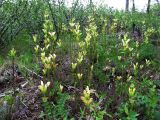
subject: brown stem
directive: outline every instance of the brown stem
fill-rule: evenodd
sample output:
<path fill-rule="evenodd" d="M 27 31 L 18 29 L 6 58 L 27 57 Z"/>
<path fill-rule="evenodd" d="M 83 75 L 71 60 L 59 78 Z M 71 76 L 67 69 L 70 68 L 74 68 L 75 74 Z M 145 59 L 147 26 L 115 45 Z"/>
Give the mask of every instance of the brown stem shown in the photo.
<path fill-rule="evenodd" d="M 15 66 L 14 68 L 15 64 L 15 59 L 13 57 L 12 62 L 12 68 L 13 72 L 12 70 L 13 75 L 12 73 L 13 79 L 12 84 L 14 92 L 14 97 L 15 95 L 15 75 L 14 77 L 15 71 Z"/>

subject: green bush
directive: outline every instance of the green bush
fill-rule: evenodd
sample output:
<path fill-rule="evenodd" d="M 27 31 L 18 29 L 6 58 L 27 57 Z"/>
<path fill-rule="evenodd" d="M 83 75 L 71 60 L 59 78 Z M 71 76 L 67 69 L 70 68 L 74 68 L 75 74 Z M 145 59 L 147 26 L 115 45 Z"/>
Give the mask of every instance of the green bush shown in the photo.
<path fill-rule="evenodd" d="M 43 113 L 43 118 L 45 118 L 51 120 L 59 120 L 64 119 L 62 120 L 67 120 L 67 119 L 69 115 L 68 112 L 70 111 L 67 111 L 66 107 L 66 103 L 69 98 L 69 95 L 67 93 L 63 93 L 59 86 L 61 85 L 57 82 L 55 82 L 55 84 L 51 90 L 50 95 L 50 96 L 52 99 L 45 102 L 43 102 L 43 106 L 44 110 L 42 113 Z"/>
<path fill-rule="evenodd" d="M 150 59 L 148 60 L 154 59 L 156 55 L 155 46 L 149 43 L 143 43 L 140 48 L 139 53 L 140 60 L 141 60 Z"/>
<path fill-rule="evenodd" d="M 3 65 L 4 61 L 2 57 L 0 55 L 0 66 Z"/>

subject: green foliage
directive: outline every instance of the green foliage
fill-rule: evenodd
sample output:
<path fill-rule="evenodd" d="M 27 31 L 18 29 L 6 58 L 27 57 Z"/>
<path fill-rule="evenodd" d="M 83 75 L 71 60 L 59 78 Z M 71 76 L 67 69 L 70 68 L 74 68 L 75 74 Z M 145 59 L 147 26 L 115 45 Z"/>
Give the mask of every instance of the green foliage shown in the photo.
<path fill-rule="evenodd" d="M 0 55 L 0 66 L 3 65 L 4 61 L 4 60 Z"/>
<path fill-rule="evenodd" d="M 147 43 L 143 43 L 140 49 L 139 54 L 140 60 L 151 59 L 155 58 L 156 53 L 155 48 L 152 44 L 149 43 L 145 44 Z"/>
<path fill-rule="evenodd" d="M 9 0 L 3 0 L 3 3 L 1 4 L 0 11 L 0 23 L 1 27 L 0 32 L 0 48 L 4 48 L 5 47 L 11 42 L 16 39 L 17 36 L 21 34 L 21 31 L 26 30 L 29 34 L 30 35 L 38 31 L 40 34 L 43 22 L 42 15 L 43 17 L 44 12 L 46 9 L 46 7 L 43 1 L 39 0 L 37 3 L 37 0 L 30 1 L 26 0 L 15 0 L 17 1 Z"/>
<path fill-rule="evenodd" d="M 156 108 L 158 100 L 157 96 L 156 91 L 155 85 L 149 80 L 144 79 L 140 84 L 141 87 L 139 89 L 138 87 L 135 94 L 131 99 L 130 97 L 128 102 L 128 100 L 124 103 L 122 103 L 122 104 L 119 108 L 118 116 L 123 119 L 130 120 L 135 119 L 133 120 L 137 120 L 139 118 L 143 117 L 143 119 L 154 119 L 155 117 Z"/>
<path fill-rule="evenodd" d="M 85 105 L 85 107 L 83 111 L 80 112 L 83 113 L 81 116 L 82 117 L 87 118 L 87 116 L 94 119 L 99 120 L 103 119 L 105 114 L 106 116 L 107 115 L 111 117 L 111 115 L 107 114 L 106 113 L 106 111 L 101 109 L 100 108 L 99 102 L 93 101 L 93 97 L 92 99 L 91 94 L 96 93 L 92 91 L 91 91 L 88 86 L 87 86 L 85 90 L 83 92 L 83 96 L 82 94 L 81 99 Z M 84 110 L 84 113 L 83 112 Z"/>
<path fill-rule="evenodd" d="M 18 57 L 20 63 L 24 65 L 30 65 L 32 63 L 33 59 L 33 54 L 32 56 L 31 52 L 27 52 L 23 54 Z"/>
<path fill-rule="evenodd" d="M 12 106 L 14 102 L 14 99 L 12 95 L 6 95 L 4 98 L 5 101 L 7 101 L 7 105 L 8 104 Z"/>
<path fill-rule="evenodd" d="M 8 53 L 9 57 L 13 58 L 12 59 L 16 57 L 16 50 L 13 48 L 12 48 L 9 53 L 9 55 Z"/>
<path fill-rule="evenodd" d="M 4 48 L 0 56 L 0 66 L 5 61 L 6 55 L 11 48 L 16 48 L 9 51 L 14 64 L 14 59 L 16 56 L 16 61 L 24 72 L 24 66 L 30 68 L 42 77 L 41 83 L 38 87 L 41 93 L 42 111 L 39 117 L 42 119 L 52 120 L 71 119 L 93 119 L 98 120 L 115 118 L 125 120 L 154 119 L 158 101 L 156 87 L 160 87 L 158 81 L 152 80 L 150 79 L 158 76 L 160 71 L 160 66 L 157 53 L 156 52 L 156 47 L 152 44 L 152 40 L 159 41 L 160 33 L 159 5 L 152 6 L 150 14 L 136 11 L 134 12 L 126 12 L 113 10 L 103 6 L 97 7 L 92 4 L 85 6 L 81 5 L 78 0 L 73 5 L 71 8 L 66 7 L 63 0 L 56 2 L 52 0 L 34 0 L 30 1 L 26 0 L 4 0 L 0 10 L 0 48 L 4 46 Z M 8 103 L 12 105 L 12 100 L 11 96 L 6 96 L 5 98 Z M 133 24 L 135 24 L 137 30 L 133 32 Z M 103 98 L 99 93 L 104 94 Z M 134 33 L 138 34 L 135 38 Z M 89 89 L 90 87 L 94 89 Z"/>
<path fill-rule="evenodd" d="M 43 114 L 44 114 L 43 118 L 45 118 L 51 120 L 55 119 L 58 120 L 62 119 L 67 120 L 69 115 L 67 110 L 66 107 L 66 103 L 69 98 L 69 95 L 67 93 L 63 93 L 60 89 L 58 82 L 55 82 L 55 84 L 51 90 L 50 95 L 51 99 L 52 97 L 53 99 L 42 103 L 44 108 Z"/>
<path fill-rule="evenodd" d="M 106 76 L 104 72 L 102 72 L 102 70 L 106 64 L 106 60 L 108 56 L 107 56 L 105 47 L 101 46 L 103 45 L 98 45 L 97 47 L 98 61 L 99 62 L 94 65 L 95 70 L 94 68 L 94 75 L 98 78 L 101 83 L 105 83 L 106 81 Z"/>
<path fill-rule="evenodd" d="M 44 109 L 44 114 L 45 114 L 44 118 L 46 118 L 50 120 L 56 119 L 57 120 L 64 119 L 64 120 L 68 118 L 68 112 L 65 108 L 66 99 L 67 101 L 68 99 L 68 95 L 63 93 L 64 94 L 58 93 L 58 97 L 57 102 L 58 103 L 48 102 L 43 103 Z"/>

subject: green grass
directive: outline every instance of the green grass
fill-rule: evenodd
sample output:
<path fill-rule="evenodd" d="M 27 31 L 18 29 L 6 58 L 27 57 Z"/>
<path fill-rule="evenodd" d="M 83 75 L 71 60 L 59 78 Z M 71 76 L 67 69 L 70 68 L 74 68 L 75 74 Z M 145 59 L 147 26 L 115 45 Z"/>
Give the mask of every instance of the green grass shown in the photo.
<path fill-rule="evenodd" d="M 0 55 L 4 58 L 6 58 L 8 54 L 8 52 L 11 50 L 9 49 L 15 48 L 17 52 L 17 54 L 18 56 L 27 52 L 30 52 L 31 51 L 31 47 L 32 39 L 28 34 L 26 31 L 21 31 L 17 37 L 12 41 L 8 44 L 10 45 L 8 45 L 3 49 L 1 51 Z"/>
<path fill-rule="evenodd" d="M 4 61 L 4 60 L 0 55 L 0 66 L 3 65 Z"/>

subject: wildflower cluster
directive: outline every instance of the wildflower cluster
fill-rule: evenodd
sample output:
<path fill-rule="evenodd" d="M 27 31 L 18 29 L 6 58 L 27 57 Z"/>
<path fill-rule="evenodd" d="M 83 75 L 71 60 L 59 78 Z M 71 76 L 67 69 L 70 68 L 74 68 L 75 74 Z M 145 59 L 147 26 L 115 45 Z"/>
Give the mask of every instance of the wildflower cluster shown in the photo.
<path fill-rule="evenodd" d="M 41 85 L 38 86 L 39 90 L 43 93 L 43 97 L 42 98 L 43 102 L 46 102 L 48 98 L 47 96 L 48 90 L 49 85 L 50 87 L 50 82 L 48 82 L 45 84 L 44 85 L 43 81 L 41 81 Z"/>
<path fill-rule="evenodd" d="M 45 21 L 43 25 L 44 39 L 44 43 L 43 47 L 41 47 L 38 45 L 38 41 L 37 40 L 38 36 L 36 35 L 33 36 L 33 40 L 35 44 L 34 51 L 35 49 L 35 53 L 40 54 L 40 58 L 41 62 L 43 65 L 43 70 L 42 70 L 44 75 L 46 75 L 48 71 L 50 71 L 52 69 L 54 70 L 56 67 L 55 58 L 56 60 L 56 54 L 54 53 L 54 49 L 53 49 L 56 44 L 55 32 L 51 32 L 53 31 L 53 25 L 49 19 L 49 17 L 47 13 L 46 13 L 44 17 L 45 19 Z"/>
<path fill-rule="evenodd" d="M 80 24 L 78 23 L 74 23 L 74 18 L 70 23 L 71 30 L 75 37 L 75 43 L 78 44 L 78 50 L 77 57 L 74 63 L 73 61 L 71 65 L 73 71 L 75 71 L 75 69 L 76 69 L 78 65 L 82 64 L 83 61 L 85 56 L 86 56 L 85 42 L 83 41 L 81 41 L 81 37 Z M 80 80 L 82 80 L 83 74 L 81 71 L 77 71 L 77 78 Z"/>
<path fill-rule="evenodd" d="M 38 42 L 38 36 L 36 35 L 33 36 L 33 40 L 35 45 L 34 49 L 36 54 L 37 54 L 38 58 L 38 62 L 40 61 L 43 66 L 42 70 L 43 72 L 44 77 L 43 81 L 42 81 L 41 80 L 41 85 L 38 86 L 39 90 L 43 93 L 44 97 L 43 98 L 42 97 L 43 101 L 47 101 L 48 86 L 49 87 L 51 83 L 49 80 L 46 84 L 43 82 L 44 80 L 46 83 L 46 79 L 45 78 L 49 77 L 50 74 L 52 74 L 56 67 L 57 66 L 56 61 L 56 55 L 54 49 L 57 44 L 56 41 L 55 32 L 51 32 L 53 31 L 53 25 L 51 21 L 49 20 L 49 16 L 47 12 L 44 16 L 45 21 L 43 25 L 44 40 L 43 45 L 40 46 Z"/>
<path fill-rule="evenodd" d="M 85 90 L 83 92 L 83 96 L 82 94 L 81 99 L 86 106 L 89 106 L 93 101 L 93 97 L 92 99 L 90 95 L 91 93 L 91 92 L 88 86 L 87 86 Z"/>
<path fill-rule="evenodd" d="M 16 54 L 16 50 L 13 48 L 12 48 L 9 53 L 9 55 L 11 58 L 15 58 Z"/>
<path fill-rule="evenodd" d="M 92 117 L 90 118 L 102 119 L 103 119 L 103 118 L 106 113 L 106 111 L 101 109 L 100 106 L 99 102 L 95 102 L 91 96 L 92 93 L 93 95 L 93 93 L 97 95 L 98 96 L 96 92 L 94 91 L 96 90 L 90 89 L 89 89 L 88 85 L 85 89 L 84 91 L 83 89 L 83 95 L 82 93 L 81 99 L 84 104 L 86 109 L 84 109 L 84 111 L 86 115 Z M 109 113 L 108 116 L 110 116 Z"/>

